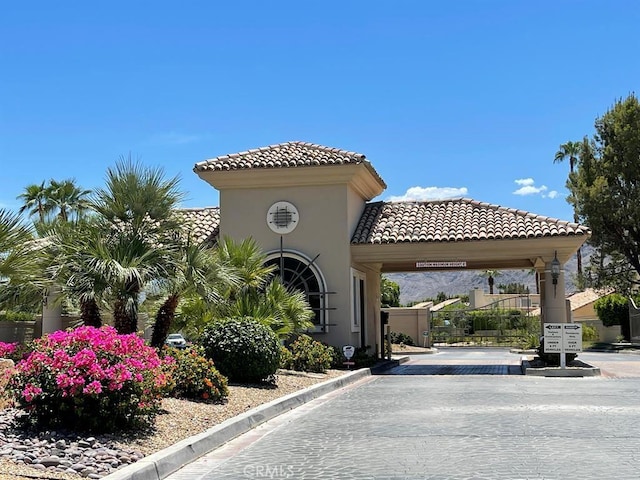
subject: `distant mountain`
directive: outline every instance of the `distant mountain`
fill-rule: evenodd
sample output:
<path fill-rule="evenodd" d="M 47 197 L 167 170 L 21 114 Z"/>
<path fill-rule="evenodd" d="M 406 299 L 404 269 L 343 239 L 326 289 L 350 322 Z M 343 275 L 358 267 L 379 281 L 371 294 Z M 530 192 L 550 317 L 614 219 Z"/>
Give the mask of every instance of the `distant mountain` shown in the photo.
<path fill-rule="evenodd" d="M 438 293 L 443 292 L 448 296 L 459 294 L 468 294 L 470 290 L 477 288 L 483 289 L 488 293 L 488 286 L 487 279 L 481 276 L 482 271 L 458 270 L 460 271 L 434 272 L 418 272 L 385 274 L 386 277 L 400 285 L 400 303 L 405 305 L 411 302 L 419 302 L 425 299 L 437 297 Z M 498 293 L 498 284 L 521 283 L 528 287 L 531 293 L 535 293 L 535 275 L 527 270 L 501 270 L 499 276 L 495 277 L 494 292 Z M 577 258 L 575 254 L 565 265 L 565 289 L 568 294 L 577 291 L 574 280 L 577 269 Z M 593 253 L 593 248 L 587 245 L 582 247 L 583 267 L 589 265 L 590 258 Z"/>

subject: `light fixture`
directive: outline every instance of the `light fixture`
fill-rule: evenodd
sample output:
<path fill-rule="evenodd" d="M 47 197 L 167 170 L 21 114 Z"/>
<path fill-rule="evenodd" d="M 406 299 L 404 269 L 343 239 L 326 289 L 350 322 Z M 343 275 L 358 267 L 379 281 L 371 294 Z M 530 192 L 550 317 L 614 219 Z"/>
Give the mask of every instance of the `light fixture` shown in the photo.
<path fill-rule="evenodd" d="M 557 251 L 555 251 L 554 254 L 554 258 L 551 263 L 551 270 L 552 282 L 554 286 L 554 297 L 556 296 L 556 292 L 558 280 L 560 273 L 560 271 L 561 265 L 557 257 Z"/>

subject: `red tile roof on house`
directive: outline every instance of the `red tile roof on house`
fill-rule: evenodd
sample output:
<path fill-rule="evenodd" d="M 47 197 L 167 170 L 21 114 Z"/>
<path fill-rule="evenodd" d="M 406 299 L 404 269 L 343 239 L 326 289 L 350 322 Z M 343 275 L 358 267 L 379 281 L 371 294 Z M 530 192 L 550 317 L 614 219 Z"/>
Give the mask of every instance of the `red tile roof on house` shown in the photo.
<path fill-rule="evenodd" d="M 212 244 L 216 242 L 219 234 L 220 216 L 220 211 L 218 207 L 208 207 L 206 208 L 198 208 L 180 209 L 175 212 L 183 219 L 185 229 L 194 241 L 198 243 L 203 243 Z"/>
<path fill-rule="evenodd" d="M 363 164 L 386 189 L 386 184 L 363 154 L 305 142 L 293 141 L 217 157 L 195 164 L 194 171 L 219 171 L 257 169 L 294 168 L 303 167 L 313 167 L 350 164 L 352 165 Z"/>
<path fill-rule="evenodd" d="M 583 236 L 591 234 L 589 229 L 578 224 L 533 214 L 521 210 L 511 209 L 467 199 L 437 201 L 385 203 L 379 202 L 367 204 L 352 238 L 352 244 L 383 244 L 413 242 L 444 242 L 501 239 L 517 239 L 562 236 Z"/>

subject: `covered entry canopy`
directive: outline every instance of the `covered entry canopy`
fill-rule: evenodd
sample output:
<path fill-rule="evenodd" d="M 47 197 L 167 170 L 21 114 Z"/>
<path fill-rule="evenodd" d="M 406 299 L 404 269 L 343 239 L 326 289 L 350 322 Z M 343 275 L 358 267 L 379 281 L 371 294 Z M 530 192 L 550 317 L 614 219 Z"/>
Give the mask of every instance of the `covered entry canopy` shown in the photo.
<path fill-rule="evenodd" d="M 590 236 L 590 230 L 582 225 L 467 199 L 438 201 L 389 203 L 379 202 L 367 204 L 352 237 L 351 244 L 352 258 L 354 262 L 379 265 L 382 272 L 405 272 L 431 270 L 472 269 L 544 269 L 545 263 L 549 262 L 556 256 L 563 265 Z"/>

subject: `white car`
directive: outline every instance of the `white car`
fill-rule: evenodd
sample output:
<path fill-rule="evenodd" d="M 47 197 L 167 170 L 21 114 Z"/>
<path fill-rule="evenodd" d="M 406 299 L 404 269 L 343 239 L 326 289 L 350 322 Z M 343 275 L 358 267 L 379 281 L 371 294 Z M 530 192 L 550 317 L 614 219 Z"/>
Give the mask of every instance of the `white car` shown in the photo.
<path fill-rule="evenodd" d="M 168 334 L 165 344 L 170 347 L 176 348 L 183 349 L 187 347 L 187 342 L 181 334 L 177 333 Z"/>

